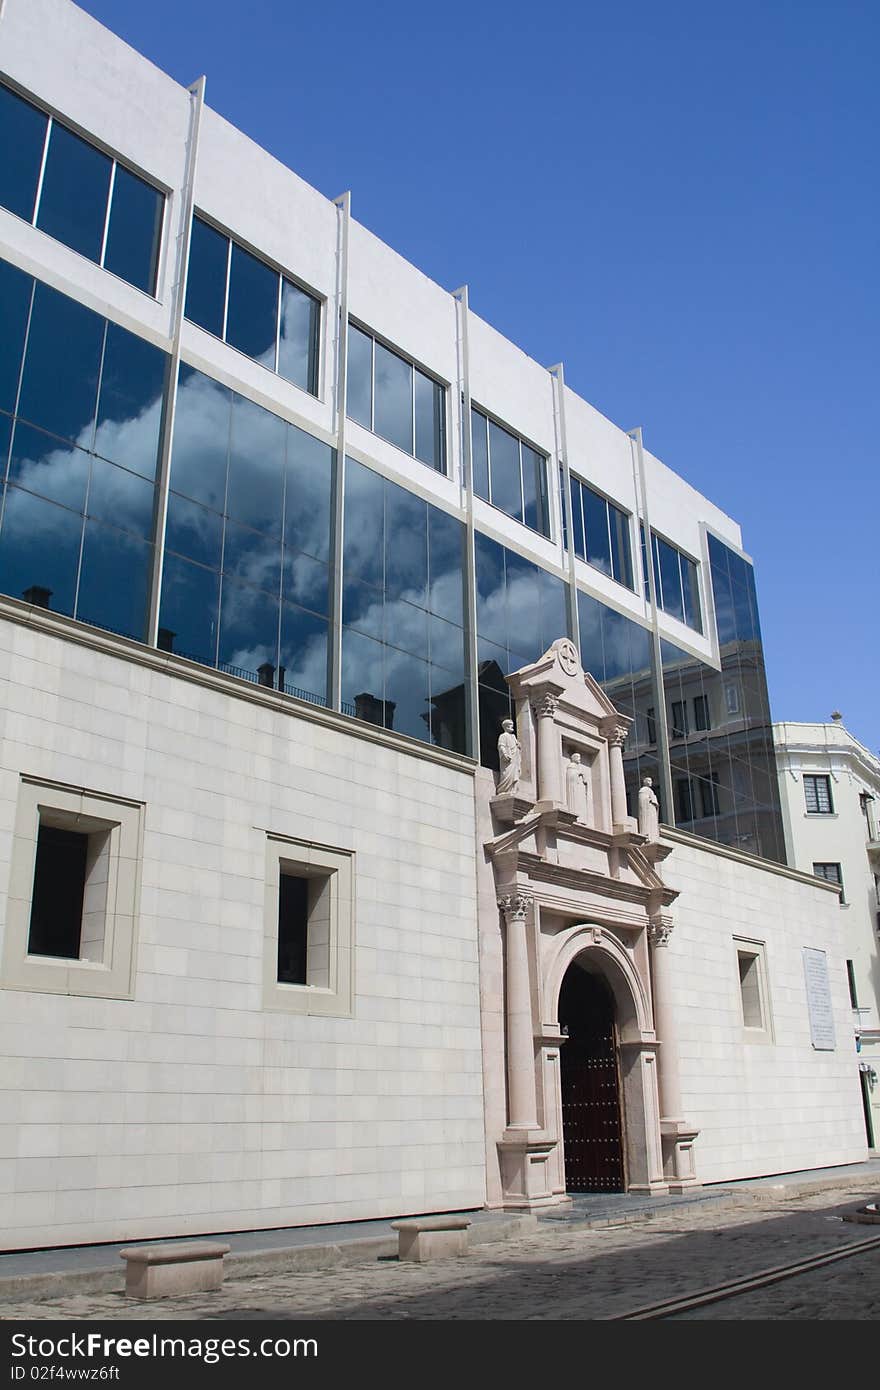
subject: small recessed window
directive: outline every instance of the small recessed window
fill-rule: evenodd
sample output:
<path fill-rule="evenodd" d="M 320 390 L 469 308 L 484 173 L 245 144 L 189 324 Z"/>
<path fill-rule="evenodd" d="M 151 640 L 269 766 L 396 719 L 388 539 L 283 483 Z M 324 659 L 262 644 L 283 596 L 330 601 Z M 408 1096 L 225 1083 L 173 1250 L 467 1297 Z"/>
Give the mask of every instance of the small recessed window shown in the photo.
<path fill-rule="evenodd" d="M 353 856 L 347 852 L 272 836 L 267 839 L 266 891 L 265 906 L 264 1007 L 270 1010 L 313 1015 L 350 1016 L 354 998 L 353 962 L 354 898 Z"/>
<path fill-rule="evenodd" d="M 282 864 L 279 885 L 278 950 L 278 983 L 328 988 L 330 978 L 331 874 L 316 873 L 309 876 L 287 871 Z"/>
<path fill-rule="evenodd" d="M 12 850 L 13 891 L 9 898 L 2 964 L 2 985 L 9 988 L 104 997 L 131 998 L 134 981 L 138 888 L 143 806 L 79 789 L 22 778 Z"/>
<path fill-rule="evenodd" d="M 849 994 L 851 1006 L 854 1010 L 859 1010 L 857 987 L 854 966 L 854 961 L 847 959 L 846 966 Z"/>
<path fill-rule="evenodd" d="M 671 706 L 672 718 L 672 738 L 684 738 L 689 734 L 687 705 L 685 701 L 674 701 Z"/>
<path fill-rule="evenodd" d="M 830 777 L 826 775 L 803 775 L 806 813 L 811 814 L 833 814 L 833 805 Z"/>
<path fill-rule="evenodd" d="M 740 1003 L 745 1039 L 751 1041 L 768 1041 L 771 1036 L 769 1002 L 764 948 L 762 943 L 741 941 L 736 943 L 736 950 Z"/>

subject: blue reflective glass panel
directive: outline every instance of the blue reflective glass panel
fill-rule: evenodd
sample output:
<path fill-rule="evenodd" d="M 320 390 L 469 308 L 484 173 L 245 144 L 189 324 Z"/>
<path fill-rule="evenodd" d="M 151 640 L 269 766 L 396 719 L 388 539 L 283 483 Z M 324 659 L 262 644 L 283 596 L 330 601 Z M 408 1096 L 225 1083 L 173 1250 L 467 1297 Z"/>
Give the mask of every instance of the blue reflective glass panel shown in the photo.
<path fill-rule="evenodd" d="M 280 664 L 284 690 L 288 693 L 323 705 L 327 699 L 327 622 L 288 603 L 282 603 L 281 611 Z"/>
<path fill-rule="evenodd" d="M 232 391 L 191 368 L 181 364 L 174 425 L 171 472 L 171 486 L 178 492 L 222 512 L 225 507 L 226 481 L 231 414 Z"/>
<path fill-rule="evenodd" d="M 114 178 L 104 267 L 150 295 L 154 295 L 165 197 L 150 184 L 117 163 Z"/>
<path fill-rule="evenodd" d="M 444 433 L 445 429 L 445 391 L 441 385 L 418 370 L 414 368 L 415 452 L 415 457 L 438 471 L 445 471 Z"/>
<path fill-rule="evenodd" d="M 507 644 L 510 649 L 513 663 L 510 670 L 537 659 L 544 650 L 541 622 L 541 594 L 538 568 L 515 552 L 505 549 L 506 576 Z"/>
<path fill-rule="evenodd" d="M 278 317 L 279 274 L 233 241 L 232 248 L 225 341 L 273 371 L 276 364 L 276 340 Z"/>
<path fill-rule="evenodd" d="M 152 547 L 134 537 L 93 520 L 86 520 L 76 616 L 82 621 L 112 630 L 139 641 L 144 641 L 152 555 Z"/>
<path fill-rule="evenodd" d="M 187 318 L 218 337 L 222 337 L 223 331 L 229 247 L 229 239 L 197 217 L 193 217 L 187 283 L 185 314 Z"/>
<path fill-rule="evenodd" d="M 572 477 L 571 482 L 574 546 L 575 554 L 586 562 L 586 546 L 584 528 L 583 511 L 582 484 L 576 479 Z"/>
<path fill-rule="evenodd" d="M 472 408 L 471 415 L 473 483 L 474 491 L 476 495 L 488 501 L 490 497 L 489 479 L 488 436 L 488 422 L 486 416 Z"/>
<path fill-rule="evenodd" d="M 314 613 L 327 614 L 329 610 L 329 570 L 327 565 L 302 552 L 288 548 L 284 551 L 282 581 L 282 593 L 284 598 Z"/>
<path fill-rule="evenodd" d="M 350 324 L 348 339 L 347 396 L 347 412 L 348 416 L 368 429 L 372 429 L 372 365 L 373 339 L 354 326 Z"/>
<path fill-rule="evenodd" d="M 112 162 L 108 157 L 55 121 L 51 131 L 37 218 L 37 227 L 93 261 L 99 261 L 101 256 Z"/>
<path fill-rule="evenodd" d="M 281 312 L 278 353 L 278 371 L 283 377 L 313 394 L 317 394 L 319 324 L 320 306 L 313 297 L 282 277 L 281 294 Z"/>
<path fill-rule="evenodd" d="M 465 531 L 463 523 L 436 507 L 428 506 L 429 575 L 428 609 L 460 627 L 464 625 L 464 605 L 463 582 Z"/>
<path fill-rule="evenodd" d="M 385 680 L 386 726 L 416 739 L 426 740 L 429 735 L 429 694 L 430 688 L 428 663 L 414 655 L 402 651 L 386 648 L 385 659 Z"/>
<path fill-rule="evenodd" d="M 50 592 L 49 606 L 52 611 L 72 615 L 75 597 L 82 529 L 82 516 L 13 487 L 7 486 L 2 526 L 0 530 L 0 590 L 19 599 L 32 586 L 41 586 Z"/>
<path fill-rule="evenodd" d="M 383 481 L 377 473 L 347 458 L 345 471 L 344 570 L 346 577 L 356 577 L 374 585 L 381 585 L 384 581 L 384 502 Z"/>
<path fill-rule="evenodd" d="M 33 279 L 4 261 L 0 261 L 0 347 L 0 410 L 12 412 L 15 408 L 24 342 L 33 284 Z"/>
<path fill-rule="evenodd" d="M 521 445 L 523 482 L 524 516 L 525 524 L 541 534 L 549 537 L 549 515 L 546 482 L 546 459 L 524 443 Z"/>
<path fill-rule="evenodd" d="M 612 576 L 611 552 L 608 531 L 608 510 L 606 500 L 586 485 L 582 490 L 586 543 L 586 560 L 593 566 L 608 575 Z"/>
<path fill-rule="evenodd" d="M 375 380 L 374 431 L 409 454 L 413 454 L 413 403 L 412 366 L 377 342 L 375 348 Z"/>
<path fill-rule="evenodd" d="M 0 204 L 28 222 L 32 221 L 37 187 L 48 118 L 30 104 L 0 84 L 0 147 L 4 151 L 0 165 Z"/>
<path fill-rule="evenodd" d="M 228 515 L 269 535 L 279 536 L 281 532 L 286 434 L 285 424 L 280 418 L 241 396 L 233 394 L 226 510 Z"/>
<path fill-rule="evenodd" d="M 381 643 L 350 629 L 344 628 L 342 635 L 342 702 L 344 711 L 384 728 L 384 655 L 385 649 Z"/>
<path fill-rule="evenodd" d="M 223 557 L 223 571 L 244 580 L 250 585 L 277 596 L 280 590 L 281 556 L 280 539 L 265 535 L 227 519 L 225 526 L 225 533 Z"/>
<path fill-rule="evenodd" d="M 95 444 L 95 452 L 151 479 L 155 477 L 162 417 L 166 356 L 160 349 L 116 325 L 108 322 L 101 377 Z"/>
<path fill-rule="evenodd" d="M 35 288 L 20 397 L 19 414 L 31 422 L 88 448 L 92 448 L 98 381 L 106 320 L 44 284 L 37 283 Z"/>
<path fill-rule="evenodd" d="M 305 552 L 323 561 L 329 561 L 334 449 L 292 425 L 288 425 L 284 511 L 284 547 Z"/>
<path fill-rule="evenodd" d="M 428 558 L 427 529 L 427 504 L 405 489 L 390 482 L 385 482 L 385 586 L 387 599 L 401 597 L 414 604 L 424 607 L 427 601 Z"/>
<path fill-rule="evenodd" d="M 429 656 L 433 667 L 442 668 L 443 675 L 432 679 L 432 687 L 437 688 L 437 681 L 440 680 L 440 688 L 451 683 L 450 677 L 460 681 L 464 679 L 464 632 L 462 628 L 432 615 L 429 620 Z"/>
<path fill-rule="evenodd" d="M 504 558 L 506 552 L 501 545 L 476 531 L 475 537 L 477 608 L 477 630 L 479 635 L 503 647 L 507 646 L 506 588 Z"/>
<path fill-rule="evenodd" d="M 10 479 L 29 491 L 80 512 L 84 509 L 89 472 L 90 456 L 84 451 L 34 429 L 18 421 L 14 430 L 9 474 Z"/>
<path fill-rule="evenodd" d="M 678 551 L 655 535 L 655 542 L 660 574 L 660 586 L 662 597 L 662 607 L 664 611 L 684 621 L 684 609 L 683 605 Z"/>
<path fill-rule="evenodd" d="M 519 440 L 490 420 L 489 425 L 489 447 L 491 482 L 491 500 L 493 504 L 517 520 L 523 520 Z"/>
<path fill-rule="evenodd" d="M 388 646 L 400 649 L 427 661 L 429 652 L 429 640 L 428 636 L 429 616 L 425 609 L 413 605 L 400 598 L 386 597 L 385 610 L 385 640 Z"/>
<path fill-rule="evenodd" d="M 155 487 L 152 483 L 113 464 L 96 457 L 91 460 L 91 473 L 88 497 L 88 515 L 147 539 L 152 538 Z"/>
<path fill-rule="evenodd" d="M 222 519 L 217 513 L 172 492 L 169 496 L 166 530 L 166 547 L 170 550 L 219 570 L 221 561 L 222 529 Z"/>
<path fill-rule="evenodd" d="M 384 641 L 385 633 L 384 598 L 381 590 L 350 577 L 345 577 L 343 587 L 343 625 L 353 627 L 379 641 Z"/>
<path fill-rule="evenodd" d="M 697 631 L 702 631 L 702 627 L 697 568 L 694 562 L 682 555 L 681 560 L 682 593 L 684 616 L 684 620 L 689 626 Z"/>
<path fill-rule="evenodd" d="M 633 589 L 633 583 L 629 516 L 609 503 L 608 506 L 612 540 L 612 565 L 613 577 L 619 582 Z"/>
<path fill-rule="evenodd" d="M 194 660 L 213 665 L 216 660 L 217 626 L 219 598 L 219 574 L 166 553 L 163 569 L 162 593 L 159 624 L 169 635 L 169 648 Z"/>
<path fill-rule="evenodd" d="M 560 579 L 539 568 L 535 574 L 540 596 L 540 617 L 541 633 L 540 642 L 542 651 L 547 650 L 554 641 L 561 637 L 568 636 L 569 626 L 567 603 L 567 585 Z"/>
<path fill-rule="evenodd" d="M 277 597 L 224 576 L 222 587 L 219 652 L 219 664 L 225 668 L 232 668 L 232 673 L 254 680 L 258 679 L 260 666 L 267 663 L 276 671 L 278 662 L 279 602 Z"/>

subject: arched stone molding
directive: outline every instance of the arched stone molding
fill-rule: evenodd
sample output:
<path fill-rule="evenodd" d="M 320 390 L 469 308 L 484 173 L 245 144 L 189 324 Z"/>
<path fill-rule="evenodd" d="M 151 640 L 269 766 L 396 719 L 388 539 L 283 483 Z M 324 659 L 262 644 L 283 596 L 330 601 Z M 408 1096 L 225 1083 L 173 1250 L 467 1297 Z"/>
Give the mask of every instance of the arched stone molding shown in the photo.
<path fill-rule="evenodd" d="M 627 1190 L 660 1193 L 668 1192 L 661 1135 L 657 1048 L 649 990 L 623 944 L 611 930 L 594 923 L 579 923 L 558 933 L 552 956 L 545 963 L 542 1015 L 545 1020 L 541 1045 L 545 1054 L 553 1045 L 553 1029 L 557 1027 L 559 995 L 567 971 L 585 957 L 606 982 L 614 997 L 617 1022 Z M 565 1191 L 561 1112 L 561 1092 L 558 1088 L 558 1068 L 551 1069 L 545 1060 L 539 1072 L 546 1081 L 556 1077 L 557 1095 L 544 1094 L 545 1114 L 555 1113 L 554 1191 L 561 1194 Z"/>
<path fill-rule="evenodd" d="M 541 1018 L 556 1023 L 559 995 L 565 972 L 578 956 L 590 950 L 595 961 L 602 957 L 600 971 L 614 994 L 621 1042 L 655 1041 L 654 1026 L 649 993 L 635 966 L 629 953 L 614 933 L 601 925 L 592 923 L 578 923 L 558 933 L 553 943 L 552 954 L 545 959 Z"/>

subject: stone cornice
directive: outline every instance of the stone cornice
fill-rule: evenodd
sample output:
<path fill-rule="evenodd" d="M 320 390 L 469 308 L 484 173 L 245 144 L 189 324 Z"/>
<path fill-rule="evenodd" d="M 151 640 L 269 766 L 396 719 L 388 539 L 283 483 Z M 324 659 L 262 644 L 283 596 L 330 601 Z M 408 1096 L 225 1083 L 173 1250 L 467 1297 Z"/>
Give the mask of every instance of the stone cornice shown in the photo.
<path fill-rule="evenodd" d="M 686 832 L 663 825 L 660 828 L 661 840 L 673 845 L 680 844 L 688 846 L 787 878 L 815 888 L 830 891 L 839 896 L 839 885 L 819 879 L 808 873 L 792 869 L 777 862 L 744 852 Z"/>
<path fill-rule="evenodd" d="M 171 653 L 162 652 L 157 649 L 5 596 L 0 596 L 0 618 L 62 641 L 85 647 L 97 652 L 286 716 L 304 720 L 355 738 L 474 776 L 477 765 L 475 760 L 437 748 L 401 734 L 379 728 L 349 716 L 246 681 Z"/>

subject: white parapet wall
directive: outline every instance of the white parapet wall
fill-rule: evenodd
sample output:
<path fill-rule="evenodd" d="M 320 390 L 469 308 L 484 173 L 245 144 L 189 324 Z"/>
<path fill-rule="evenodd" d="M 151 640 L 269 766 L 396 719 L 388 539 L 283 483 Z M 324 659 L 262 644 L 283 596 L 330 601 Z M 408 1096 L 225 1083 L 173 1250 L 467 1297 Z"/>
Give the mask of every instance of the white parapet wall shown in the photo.
<path fill-rule="evenodd" d="M 4 682 L 0 771 L 0 902 L 19 918 L 33 882 L 33 848 L 23 850 L 22 826 L 36 803 L 69 807 L 81 791 L 87 811 L 143 837 L 138 861 L 125 848 L 117 866 L 116 945 L 132 930 L 135 960 L 130 980 L 86 962 L 69 966 L 12 960 L 8 922 L 0 1021 L 4 1065 L 0 1125 L 0 1219 L 9 1248 L 323 1222 L 482 1206 L 485 1188 L 475 888 L 473 766 L 456 758 L 162 654 L 4 601 L 12 620 L 0 616 L 0 668 Z M 353 865 L 353 993 L 307 1012 L 264 1007 L 264 938 L 277 904 L 267 903 L 267 848 L 286 856 Z"/>
<path fill-rule="evenodd" d="M 675 924 L 669 944 L 684 1113 L 700 1134 L 695 1146 L 697 1174 L 706 1183 L 856 1162 L 867 1157 L 845 964 L 846 954 L 836 893 L 811 877 L 665 829 L 662 837 L 675 847 L 664 864 L 664 878 L 681 893 L 673 908 Z M 813 1045 L 804 958 L 804 950 L 825 953 L 834 1036 L 833 1050 Z M 747 1007 L 756 1010 L 751 1027 L 744 1024 L 743 987 L 747 994 Z M 744 957 L 745 983 L 740 985 L 738 953 Z M 752 974 L 748 957 L 758 958 Z"/>

